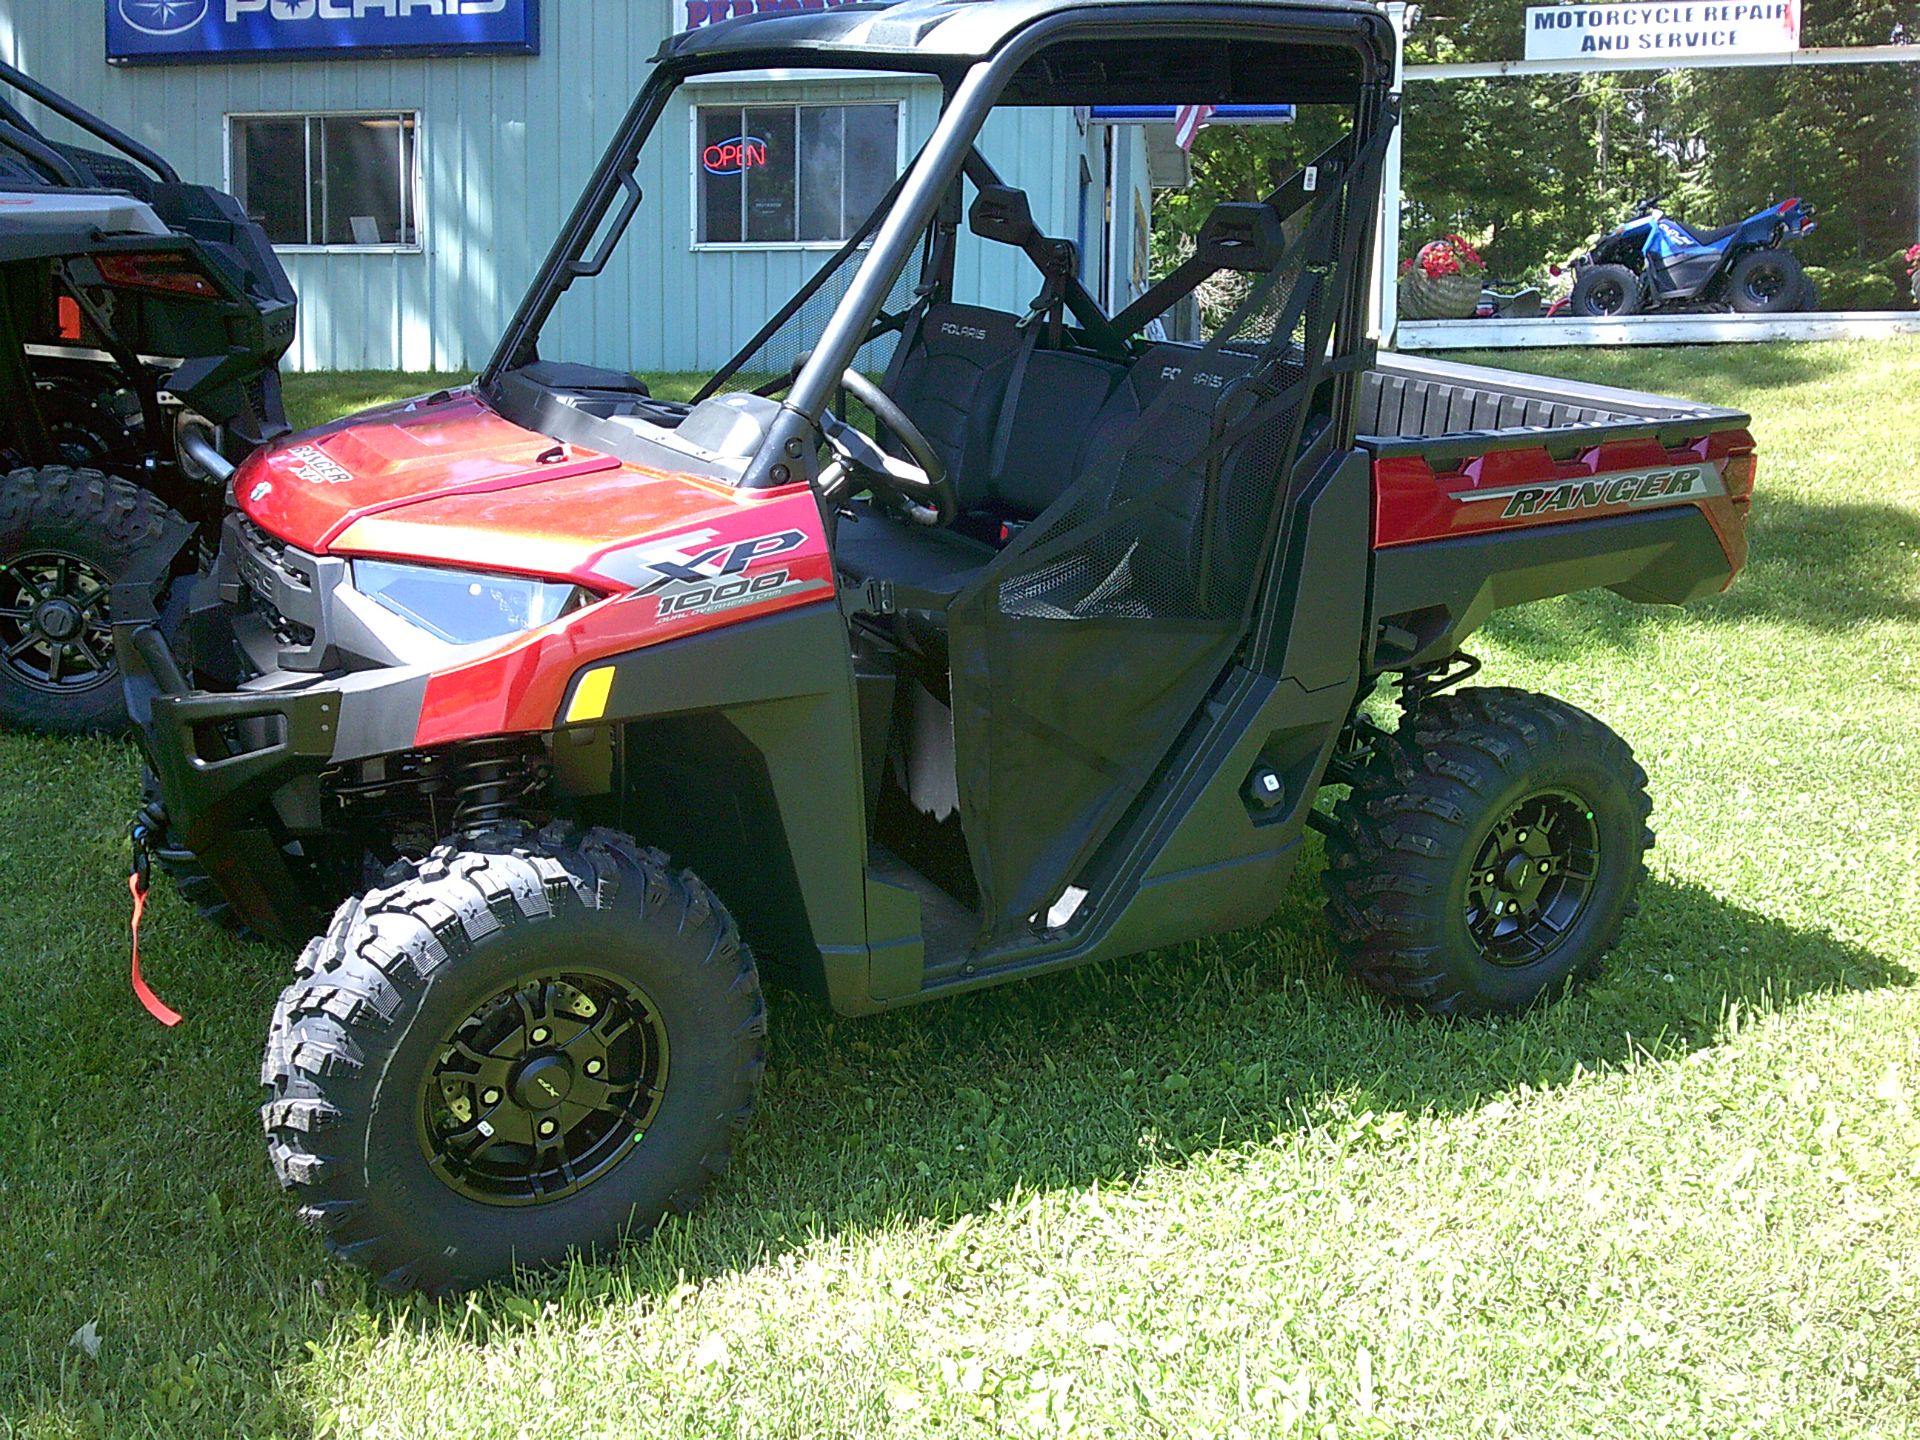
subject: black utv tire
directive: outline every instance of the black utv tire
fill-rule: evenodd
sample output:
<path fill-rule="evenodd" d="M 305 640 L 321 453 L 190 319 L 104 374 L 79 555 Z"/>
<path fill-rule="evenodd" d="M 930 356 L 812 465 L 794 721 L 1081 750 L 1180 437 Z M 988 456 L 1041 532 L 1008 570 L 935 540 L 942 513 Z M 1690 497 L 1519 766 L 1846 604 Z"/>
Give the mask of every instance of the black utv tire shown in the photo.
<path fill-rule="evenodd" d="M 1728 275 L 1728 296 L 1735 312 L 1747 314 L 1772 314 L 1789 312 L 1804 308 L 1806 277 L 1798 258 L 1784 249 L 1767 248 L 1749 251 L 1736 260 Z"/>
<path fill-rule="evenodd" d="M 1646 777 L 1624 741 L 1591 715 L 1554 698 L 1507 688 L 1472 688 L 1428 699 L 1396 732 L 1378 742 L 1335 812 L 1324 879 L 1330 922 L 1355 979 L 1380 995 L 1446 1018 L 1520 1012 L 1593 976 L 1631 913 L 1652 837 Z"/>
<path fill-rule="evenodd" d="M 154 495 L 123 479 L 90 469 L 48 466 L 13 470 L 0 481 L 0 726 L 55 733 L 116 733 L 126 728 L 127 718 L 108 627 L 107 592 L 145 552 L 182 523 L 180 517 Z"/>
<path fill-rule="evenodd" d="M 1569 312 L 1577 318 L 1605 318 L 1634 314 L 1642 308 L 1641 278 L 1627 266 L 1615 264 L 1584 266 L 1576 279 L 1569 301 Z"/>
<path fill-rule="evenodd" d="M 574 833 L 557 824 L 533 836 L 440 847 L 404 879 L 342 904 L 326 934 L 309 943 L 271 1021 L 261 1076 L 272 1092 L 262 1110 L 272 1168 L 336 1256 L 372 1272 L 386 1288 L 442 1291 L 476 1285 L 521 1266 L 546 1268 L 648 1232 L 668 1211 L 685 1212 L 728 1163 L 735 1140 L 748 1123 L 763 1066 L 766 1017 L 755 965 L 726 910 L 691 872 L 671 873 L 663 856 L 607 829 Z M 449 1079 L 486 1045 L 509 1050 L 523 1041 L 521 1054 L 497 1081 Z M 601 1026 L 629 1051 L 583 1049 L 585 1035 Z M 576 1137 L 601 1135 L 600 1147 L 562 1163 Z M 545 1099 L 528 1087 L 542 1073 L 552 1080 Z M 559 1179 L 543 1189 L 535 1168 Z M 642 997 L 622 1013 L 620 994 Z M 560 1138 L 537 1140 L 552 1123 Z"/>

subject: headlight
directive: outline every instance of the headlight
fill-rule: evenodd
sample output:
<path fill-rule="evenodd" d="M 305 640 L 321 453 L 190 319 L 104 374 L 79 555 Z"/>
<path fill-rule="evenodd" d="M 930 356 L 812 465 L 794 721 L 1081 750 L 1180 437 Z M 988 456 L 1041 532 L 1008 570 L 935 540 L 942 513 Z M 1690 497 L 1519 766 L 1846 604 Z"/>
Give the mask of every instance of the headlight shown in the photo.
<path fill-rule="evenodd" d="M 447 642 L 460 645 L 508 636 L 541 627 L 595 598 L 582 587 L 568 583 L 373 560 L 352 561 L 353 589 L 377 604 Z"/>

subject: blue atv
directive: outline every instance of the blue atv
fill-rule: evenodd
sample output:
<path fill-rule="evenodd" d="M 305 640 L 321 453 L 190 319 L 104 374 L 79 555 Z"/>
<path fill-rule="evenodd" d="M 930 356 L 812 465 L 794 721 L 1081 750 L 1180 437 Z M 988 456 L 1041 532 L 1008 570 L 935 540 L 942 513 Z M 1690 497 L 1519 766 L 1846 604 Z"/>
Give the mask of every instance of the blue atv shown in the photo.
<path fill-rule="evenodd" d="M 1578 317 L 1607 317 L 1662 310 L 1683 311 L 1730 309 L 1745 314 L 1773 314 L 1812 309 L 1818 297 L 1798 261 L 1783 245 L 1815 230 L 1811 206 L 1795 198 L 1773 205 L 1736 224 L 1701 233 L 1664 213 L 1656 197 L 1638 203 L 1631 219 L 1573 261 L 1576 278 L 1567 310 Z"/>

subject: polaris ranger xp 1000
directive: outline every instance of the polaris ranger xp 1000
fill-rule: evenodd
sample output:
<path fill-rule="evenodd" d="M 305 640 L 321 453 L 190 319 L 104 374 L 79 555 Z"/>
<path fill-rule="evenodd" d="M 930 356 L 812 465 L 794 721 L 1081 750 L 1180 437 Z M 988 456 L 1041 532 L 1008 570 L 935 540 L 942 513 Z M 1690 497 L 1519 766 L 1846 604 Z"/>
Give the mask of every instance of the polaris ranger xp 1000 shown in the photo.
<path fill-rule="evenodd" d="M 1635 394 L 1374 355 L 1365 331 L 1380 160 L 1393 122 L 1390 31 L 1379 10 L 1344 0 L 904 0 L 725 22 L 671 39 L 477 382 L 291 437 L 241 465 L 217 560 L 189 605 L 190 672 L 130 613 L 115 625 L 131 703 L 165 798 L 140 838 L 166 827 L 255 931 L 306 942 L 266 1038 L 264 1118 L 273 1168 L 336 1253 L 396 1285 L 453 1286 L 640 1232 L 720 1174 L 754 1104 L 767 1024 L 757 966 L 780 966 L 843 1013 L 861 1014 L 1261 922 L 1275 910 L 1310 825 L 1325 832 L 1331 924 L 1360 984 L 1443 1016 L 1515 1012 L 1593 973 L 1630 912 L 1650 837 L 1644 776 L 1621 739 L 1569 704 L 1506 688 L 1461 689 L 1464 639 L 1497 608 L 1595 586 L 1666 604 L 1718 592 L 1741 566 L 1754 454 L 1743 416 Z M 771 69 L 937 83 L 944 104 L 903 171 L 847 184 L 845 241 L 685 403 L 582 358 L 594 333 L 646 343 L 608 269 L 648 178 L 686 172 L 686 81 Z M 1178 104 L 1193 101 L 1310 107 L 1326 145 L 1262 199 L 1218 204 L 1176 269 L 1122 304 L 1098 302 L 1074 241 L 1047 232 L 994 140 L 997 108 Z M 780 179 L 749 174 L 724 223 L 789 225 Z M 1163 339 L 1177 304 L 1218 276 L 1198 338 Z M 1398 689 L 1397 729 L 1362 711 L 1382 679 Z M 1017 278 L 1014 309 L 978 303 L 994 268 Z"/>

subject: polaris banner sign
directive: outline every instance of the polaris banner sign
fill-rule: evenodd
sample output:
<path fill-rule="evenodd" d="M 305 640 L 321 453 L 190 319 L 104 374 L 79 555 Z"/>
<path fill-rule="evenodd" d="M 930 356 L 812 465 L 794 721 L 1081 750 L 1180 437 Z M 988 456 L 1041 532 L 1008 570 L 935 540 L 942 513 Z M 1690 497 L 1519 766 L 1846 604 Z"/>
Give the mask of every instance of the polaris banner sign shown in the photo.
<path fill-rule="evenodd" d="M 1558 60 L 1590 58 L 1672 58 L 1678 65 L 1696 57 L 1790 53 L 1800 47 L 1801 0 L 1685 0 L 1681 3 L 1601 3 L 1528 7 L 1525 13 L 1525 60 Z"/>
<path fill-rule="evenodd" d="M 537 54 L 539 49 L 538 0 L 106 0 L 106 58 L 113 64 L 170 62 L 294 60 L 403 55 Z"/>

